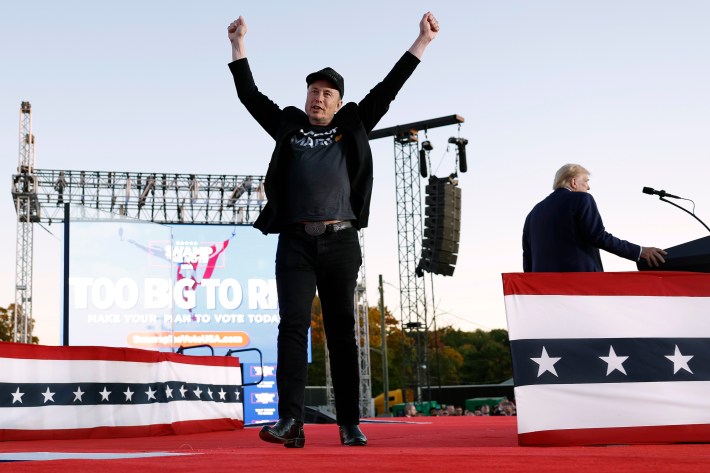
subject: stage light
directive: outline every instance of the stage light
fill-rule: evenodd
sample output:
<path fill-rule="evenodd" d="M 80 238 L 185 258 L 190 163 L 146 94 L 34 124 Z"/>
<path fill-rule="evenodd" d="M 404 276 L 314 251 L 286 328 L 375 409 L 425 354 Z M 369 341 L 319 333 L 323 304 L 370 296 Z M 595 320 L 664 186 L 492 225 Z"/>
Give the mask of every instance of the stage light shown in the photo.
<path fill-rule="evenodd" d="M 124 211 L 127 210 L 128 203 L 130 198 L 131 190 L 131 180 L 130 176 L 126 173 L 125 188 L 125 203 L 122 207 L 123 211 L 122 211 L 122 215 L 126 215 L 123 212 Z"/>
<path fill-rule="evenodd" d="M 190 182 L 189 189 L 191 197 L 190 202 L 191 200 L 191 204 L 193 204 L 197 201 L 199 193 L 199 186 L 200 188 L 199 182 L 194 174 L 190 174 Z"/>
<path fill-rule="evenodd" d="M 459 159 L 459 170 L 463 173 L 467 172 L 466 146 L 468 144 L 468 140 L 464 138 L 456 137 L 450 137 L 448 142 L 457 146 L 458 157 Z"/>
<path fill-rule="evenodd" d="M 146 179 L 146 185 L 139 199 L 138 206 L 140 208 L 144 206 L 149 193 L 154 192 L 155 179 L 152 175 Z"/>
<path fill-rule="evenodd" d="M 67 180 L 66 182 L 64 171 L 59 171 L 59 175 L 57 179 L 54 184 L 54 188 L 58 194 L 57 206 L 63 205 L 63 192 L 67 185 Z"/>
<path fill-rule="evenodd" d="M 265 188 L 263 180 L 260 180 L 258 185 L 257 186 L 256 190 L 257 194 L 257 201 L 259 206 L 262 206 L 264 202 L 266 199 Z"/>
<path fill-rule="evenodd" d="M 427 162 L 427 158 L 429 151 L 433 150 L 433 146 L 430 141 L 426 140 L 421 143 L 421 148 L 419 151 L 419 166 L 420 174 L 422 178 L 426 178 L 428 175 Z"/>
<path fill-rule="evenodd" d="M 234 188 L 232 192 L 229 200 L 228 205 L 230 207 L 234 206 L 237 200 L 246 192 L 251 195 L 251 187 L 252 181 L 251 177 L 246 177 L 243 181 Z"/>
<path fill-rule="evenodd" d="M 79 181 L 81 189 L 81 205 L 83 206 L 85 203 L 85 186 L 86 182 L 85 175 L 85 171 L 81 171 L 80 174 L 80 181 Z"/>

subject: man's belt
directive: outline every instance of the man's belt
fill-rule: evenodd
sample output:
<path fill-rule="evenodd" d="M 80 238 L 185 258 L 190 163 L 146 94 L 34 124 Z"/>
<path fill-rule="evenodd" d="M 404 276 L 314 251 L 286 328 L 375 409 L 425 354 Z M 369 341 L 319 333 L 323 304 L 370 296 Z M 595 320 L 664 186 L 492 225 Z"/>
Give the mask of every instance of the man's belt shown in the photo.
<path fill-rule="evenodd" d="M 308 222 L 303 224 L 303 226 L 305 233 L 311 236 L 318 236 L 322 235 L 326 233 L 334 233 L 348 228 L 352 228 L 353 226 L 351 221 L 344 221 L 335 223 L 327 224 L 321 221 L 319 222 Z"/>

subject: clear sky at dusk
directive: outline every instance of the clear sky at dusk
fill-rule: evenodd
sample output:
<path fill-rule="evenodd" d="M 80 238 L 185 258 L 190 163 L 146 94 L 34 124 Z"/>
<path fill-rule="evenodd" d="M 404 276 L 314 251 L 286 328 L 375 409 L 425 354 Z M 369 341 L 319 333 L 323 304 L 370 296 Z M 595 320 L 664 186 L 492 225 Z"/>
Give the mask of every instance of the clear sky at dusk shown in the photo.
<path fill-rule="evenodd" d="M 274 143 L 239 104 L 227 64 L 231 59 L 226 26 L 241 14 L 248 21 L 247 52 L 258 87 L 281 106 L 305 104 L 305 75 L 329 65 L 345 76 L 345 100 L 359 101 L 414 41 L 422 13 L 432 10 L 442 29 L 378 128 L 455 114 L 466 118 L 459 132 L 454 126 L 429 131 L 435 175 L 444 176 L 454 171 L 455 152 L 446 139 L 459 134 L 468 139 L 468 172 L 459 176 L 463 197 L 461 248 L 455 274 L 452 278 L 435 277 L 437 326 L 453 325 L 466 330 L 506 327 L 500 273 L 522 271 L 521 230 L 527 211 L 551 191 L 553 173 L 565 162 L 579 162 L 592 171 L 591 187 L 608 231 L 621 238 L 646 246 L 666 247 L 705 236 L 708 232 L 688 215 L 640 191 L 645 185 L 693 199 L 697 216 L 710 223 L 710 54 L 710 2 L 699 0 L 640 0 L 370 1 L 346 2 L 236 1 L 0 1 L 0 163 L 8 190 L 0 203 L 0 243 L 6 262 L 0 273 L 0 307 L 14 302 L 16 218 L 10 193 L 10 176 L 17 171 L 19 111 L 21 101 L 31 102 L 38 168 L 53 169 L 264 175 Z M 391 138 L 372 141 L 375 164 L 375 184 L 370 226 L 365 233 L 369 304 L 376 305 L 378 274 L 385 278 L 385 303 L 399 316 L 394 150 Z M 34 229 L 34 314 L 42 343 L 58 343 L 61 276 L 61 225 Z M 635 263 L 607 254 L 602 257 L 607 271 L 634 271 Z"/>

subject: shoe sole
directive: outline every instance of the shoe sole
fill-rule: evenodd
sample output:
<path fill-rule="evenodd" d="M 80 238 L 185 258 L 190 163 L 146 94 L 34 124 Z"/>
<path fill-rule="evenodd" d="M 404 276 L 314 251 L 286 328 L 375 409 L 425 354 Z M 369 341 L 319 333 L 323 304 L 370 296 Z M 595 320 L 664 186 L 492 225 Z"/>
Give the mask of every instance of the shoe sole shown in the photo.
<path fill-rule="evenodd" d="M 342 437 L 341 435 L 340 441 L 341 439 L 341 444 L 347 446 L 366 446 L 367 444 L 367 440 L 354 440 L 348 443 L 346 443 Z"/>
<path fill-rule="evenodd" d="M 305 438 L 303 437 L 291 439 L 287 439 L 280 437 L 274 435 L 267 431 L 260 431 L 259 436 L 261 440 L 271 443 L 281 444 L 288 448 L 303 448 L 305 444 Z"/>
<path fill-rule="evenodd" d="M 367 441 L 354 441 L 349 443 L 341 442 L 341 443 L 346 446 L 365 446 L 367 445 Z"/>

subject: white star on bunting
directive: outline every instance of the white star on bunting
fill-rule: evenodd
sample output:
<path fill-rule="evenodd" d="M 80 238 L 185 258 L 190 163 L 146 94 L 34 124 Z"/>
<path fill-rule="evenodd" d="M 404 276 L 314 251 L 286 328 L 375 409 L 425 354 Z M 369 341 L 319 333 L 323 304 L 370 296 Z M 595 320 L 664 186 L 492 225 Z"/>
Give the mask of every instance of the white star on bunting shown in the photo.
<path fill-rule="evenodd" d="M 213 393 L 209 387 L 208 390 L 208 396 L 211 398 L 209 399 L 213 399 Z"/>
<path fill-rule="evenodd" d="M 107 387 L 105 386 L 103 390 L 103 391 L 100 392 L 102 398 L 101 401 L 107 401 L 107 403 L 109 399 L 109 395 L 112 393 L 109 391 L 107 391 Z"/>
<path fill-rule="evenodd" d="M 130 387 L 127 387 L 127 391 L 124 392 L 123 394 L 124 394 L 126 398 L 125 400 L 128 401 L 132 401 L 132 395 L 134 394 L 130 389 Z"/>
<path fill-rule="evenodd" d="M 81 390 L 80 386 L 78 386 L 77 389 L 77 391 L 73 392 L 74 396 L 75 394 L 74 401 L 84 402 L 82 398 L 85 393 Z"/>
<path fill-rule="evenodd" d="M 22 398 L 22 396 L 26 393 L 21 393 L 18 385 L 16 392 L 10 394 L 14 397 L 13 398 L 12 404 L 16 403 L 14 402 L 18 402 L 21 404 L 23 403 Z"/>
<path fill-rule="evenodd" d="M 187 392 L 187 388 L 186 390 L 183 384 L 179 390 L 180 394 L 181 394 L 182 398 L 185 398 L 185 393 Z"/>
<path fill-rule="evenodd" d="M 148 391 L 144 392 L 146 393 L 148 397 L 147 400 L 152 400 L 150 399 L 157 400 L 154 394 L 158 391 L 153 391 L 150 385 Z"/>
<path fill-rule="evenodd" d="M 47 387 L 46 392 L 42 393 L 42 394 L 44 398 L 44 403 L 46 403 L 49 401 L 55 402 L 53 398 L 53 397 L 55 393 L 50 391 L 49 387 Z"/>
<path fill-rule="evenodd" d="M 674 375 L 681 369 L 685 370 L 692 374 L 694 373 L 691 370 L 688 365 L 689 360 L 693 358 L 693 355 L 682 355 L 677 345 L 676 344 L 674 355 L 667 355 L 666 358 L 673 362 L 674 368 Z"/>
<path fill-rule="evenodd" d="M 562 357 L 549 357 L 544 346 L 543 347 L 541 357 L 537 358 L 529 358 L 533 361 L 539 365 L 537 378 L 543 374 L 548 371 L 554 375 L 558 376 L 554 367 L 555 363 L 559 361 Z"/>
<path fill-rule="evenodd" d="M 166 397 L 167 398 L 173 398 L 173 396 L 172 392 L 173 392 L 172 388 L 169 387 L 171 386 L 166 386 L 166 391 L 165 389 Z"/>
<path fill-rule="evenodd" d="M 219 394 L 220 400 L 225 400 L 226 398 L 226 392 L 222 389 L 224 388 L 220 388 Z"/>
<path fill-rule="evenodd" d="M 202 392 L 199 387 L 198 385 L 197 388 L 192 392 L 198 397 L 196 398 L 200 398 L 200 396 Z"/>
<path fill-rule="evenodd" d="M 610 347 L 609 356 L 600 356 L 599 358 L 607 363 L 607 370 L 606 374 L 607 376 L 615 370 L 621 371 L 624 375 L 628 375 L 627 374 L 623 365 L 624 361 L 628 360 L 628 356 L 618 356 L 615 352 L 612 345 Z"/>

